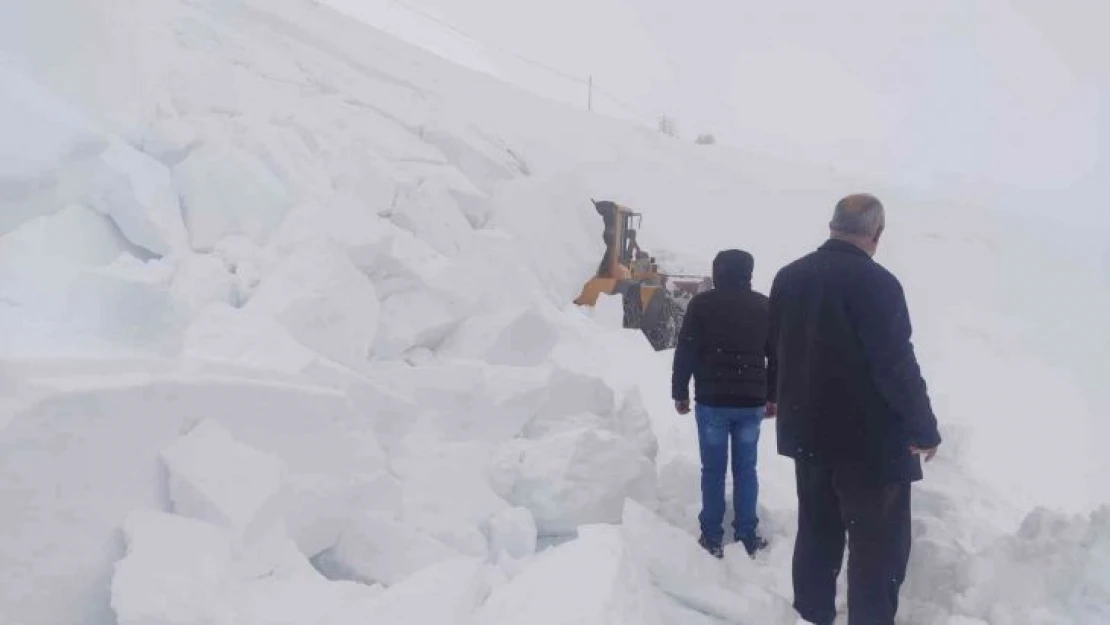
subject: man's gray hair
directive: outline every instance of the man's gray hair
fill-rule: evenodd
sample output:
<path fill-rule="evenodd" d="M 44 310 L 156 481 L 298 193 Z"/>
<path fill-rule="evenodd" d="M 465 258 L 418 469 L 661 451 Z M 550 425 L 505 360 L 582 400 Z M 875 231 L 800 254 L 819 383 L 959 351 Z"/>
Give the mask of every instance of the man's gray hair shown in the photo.
<path fill-rule="evenodd" d="M 874 196 L 867 194 L 856 194 L 845 197 L 837 203 L 830 228 L 835 233 L 854 236 L 873 237 L 881 231 L 885 224 L 885 212 L 882 203 Z"/>

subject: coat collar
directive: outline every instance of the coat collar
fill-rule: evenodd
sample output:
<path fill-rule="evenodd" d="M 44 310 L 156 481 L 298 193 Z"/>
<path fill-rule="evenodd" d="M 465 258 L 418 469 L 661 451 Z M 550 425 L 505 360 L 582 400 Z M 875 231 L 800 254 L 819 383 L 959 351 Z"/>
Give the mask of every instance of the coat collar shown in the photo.
<path fill-rule="evenodd" d="M 846 241 L 835 239 L 828 239 L 819 249 L 822 251 L 828 251 L 853 254 L 871 259 L 869 254 L 855 245 Z"/>

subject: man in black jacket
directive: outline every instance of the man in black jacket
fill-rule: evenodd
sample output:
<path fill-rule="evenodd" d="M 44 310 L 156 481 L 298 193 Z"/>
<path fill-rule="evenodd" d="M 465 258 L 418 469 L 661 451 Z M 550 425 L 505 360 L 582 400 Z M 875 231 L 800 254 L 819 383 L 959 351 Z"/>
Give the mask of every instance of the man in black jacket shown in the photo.
<path fill-rule="evenodd" d="M 852 625 L 893 625 L 910 550 L 910 484 L 923 478 L 919 456 L 932 460 L 941 439 L 911 341 L 911 325 L 902 286 L 891 273 L 872 260 L 885 225 L 884 206 L 871 195 L 853 195 L 839 201 L 831 224 L 832 238 L 817 251 L 782 269 L 773 283 L 770 307 L 770 339 L 778 357 L 778 384 L 770 399 L 778 404 L 778 452 L 795 460 L 799 509 L 798 533 L 793 564 L 795 607 L 804 620 L 822 625 L 833 624 L 836 583 L 843 559 L 846 532 L 849 547 L 849 620 Z"/>
<path fill-rule="evenodd" d="M 689 303 L 674 355 L 672 394 L 678 413 L 690 413 L 689 384 L 692 375 L 695 382 L 696 416 L 702 465 L 703 508 L 699 518 L 702 533 L 699 543 L 714 556 L 722 558 L 723 522 L 725 511 L 725 487 L 730 439 L 732 444 L 733 501 L 735 513 L 734 538 L 743 544 L 750 556 L 767 545 L 757 532 L 758 480 L 756 470 L 757 446 L 767 403 L 769 381 L 773 384 L 774 359 L 768 344 L 768 299 L 763 295 L 752 291 L 751 280 L 754 261 L 749 253 L 738 250 L 726 250 L 718 254 L 713 263 L 714 289 L 695 296 Z"/>

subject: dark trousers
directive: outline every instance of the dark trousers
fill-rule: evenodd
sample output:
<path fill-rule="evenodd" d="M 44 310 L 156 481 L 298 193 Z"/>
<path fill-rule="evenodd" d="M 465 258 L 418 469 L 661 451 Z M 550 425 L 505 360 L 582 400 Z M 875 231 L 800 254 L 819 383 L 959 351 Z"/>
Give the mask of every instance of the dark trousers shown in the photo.
<path fill-rule="evenodd" d="M 849 548 L 848 571 L 848 604 L 850 625 L 893 625 L 898 606 L 898 594 L 905 575 L 911 544 L 910 515 L 910 483 L 865 485 L 830 468 L 802 461 L 795 461 L 799 510 L 798 532 L 793 561 L 794 606 L 802 618 L 813 623 L 832 624 L 835 617 L 836 582 L 842 565 L 846 541 Z"/>

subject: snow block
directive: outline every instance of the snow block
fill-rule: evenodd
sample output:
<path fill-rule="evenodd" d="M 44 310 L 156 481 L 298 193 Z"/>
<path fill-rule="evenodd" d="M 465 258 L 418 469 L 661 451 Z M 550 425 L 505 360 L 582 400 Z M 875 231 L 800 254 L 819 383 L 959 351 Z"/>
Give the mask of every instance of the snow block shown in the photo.
<path fill-rule="evenodd" d="M 126 252 L 126 247 L 109 219 L 82 205 L 73 204 L 65 207 L 55 213 L 28 219 L 0 238 L 0 297 L 7 301 L 38 310 L 45 316 L 60 316 L 68 312 L 64 298 L 73 281 L 79 279 L 83 269 L 107 265 Z"/>
<path fill-rule="evenodd" d="M 382 381 L 367 376 L 327 360 L 315 359 L 301 372 L 305 377 L 327 387 L 343 391 L 359 411 L 371 421 L 378 440 L 382 447 L 387 450 L 394 448 L 403 439 L 420 417 L 421 411 L 414 400 L 391 389 Z"/>
<path fill-rule="evenodd" d="M 330 625 L 354 625 L 365 622 L 379 593 L 361 584 L 327 581 L 278 533 L 271 542 L 243 551 L 225 531 L 210 524 L 177 516 L 144 511 L 131 514 L 124 525 L 127 555 L 117 563 L 111 585 L 112 603 L 119 625 L 301 625 L 305 623 L 326 623 Z"/>
<path fill-rule="evenodd" d="M 237 441 L 216 421 L 206 419 L 185 436 L 162 452 L 161 457 L 169 473 L 169 490 L 174 513 L 200 519 L 231 530 L 236 536 L 251 538 L 283 522 L 285 503 L 283 489 L 285 469 L 281 460 L 271 454 L 264 454 Z"/>
<path fill-rule="evenodd" d="M 652 426 L 651 418 L 644 404 L 642 393 L 639 388 L 633 388 L 624 397 L 620 407 L 614 416 L 613 430 L 634 443 L 644 455 L 653 461 L 657 458 L 659 443 Z"/>
<path fill-rule="evenodd" d="M 234 607 L 228 603 L 228 573 L 233 564 L 234 550 L 230 536 L 214 525 L 182 517 L 154 512 L 137 512 L 128 516 L 123 528 L 124 538 L 127 545 L 127 555 L 116 564 L 111 584 L 111 604 L 120 625 L 192 625 L 229 624 L 235 621 Z"/>
<path fill-rule="evenodd" d="M 430 290 L 422 289 L 399 293 L 391 296 L 382 303 L 380 323 L 373 347 L 373 355 L 380 359 L 396 359 L 409 350 L 420 347 L 435 348 L 458 322 L 448 302 L 439 294 Z"/>
<path fill-rule="evenodd" d="M 380 595 L 363 617 L 363 622 L 373 625 L 416 624 L 459 625 L 472 625 L 474 621 L 472 615 L 488 594 L 489 584 L 487 572 L 482 560 L 475 558 L 455 558 L 438 562 L 418 572 Z"/>
<path fill-rule="evenodd" d="M 87 364 L 57 377 L 28 377 L 39 390 L 37 401 L 17 406 L 0 434 L 0 490 L 6 494 L 0 524 L 0 603 L 5 617 L 19 623 L 110 622 L 109 588 L 112 564 L 123 556 L 118 530 L 122 518 L 135 509 L 163 510 L 168 501 L 165 472 L 158 455 L 206 417 L 218 421 L 239 442 L 282 459 L 288 470 L 289 511 L 286 520 L 287 531 L 303 554 L 310 557 L 335 544 L 344 521 L 364 511 L 399 506 L 400 494 L 386 472 L 386 462 L 369 424 L 344 395 L 333 390 L 273 380 L 160 373 L 157 367 L 96 363 L 103 375 L 87 373 Z"/>
<path fill-rule="evenodd" d="M 441 345 L 437 353 L 446 357 L 475 359 L 493 364 L 517 366 L 536 366 L 544 363 L 560 338 L 559 328 L 538 308 L 530 308 L 525 310 L 470 317 L 463 321 Z"/>
<path fill-rule="evenodd" d="M 788 623 L 795 617 L 793 609 L 788 601 L 767 591 L 765 581 L 760 579 L 732 579 L 718 561 L 707 556 L 690 534 L 668 524 L 652 512 L 636 502 L 629 500 L 625 502 L 620 529 L 631 551 L 649 573 L 652 583 L 664 593 L 684 605 L 727 622 Z"/>
<path fill-rule="evenodd" d="M 148 348 L 164 352 L 179 349 L 182 334 L 188 323 L 188 314 L 171 295 L 169 285 L 173 267 L 162 261 L 142 262 L 130 256 L 122 256 L 115 264 L 87 270 L 66 294 L 66 304 L 73 327 L 118 345 Z"/>
<path fill-rule="evenodd" d="M 526 427 L 523 434 L 530 438 L 540 438 L 557 433 L 584 427 L 600 428 L 620 435 L 633 442 L 645 457 L 654 460 L 658 449 L 658 442 L 655 435 L 639 389 L 632 388 L 626 396 L 620 398 L 608 382 L 599 377 L 558 367 L 552 374 L 547 397 L 534 419 Z"/>
<path fill-rule="evenodd" d="M 1110 620 L 1110 506 L 1104 506 L 1086 517 L 1072 517 L 1042 509 L 1029 513 L 1016 535 L 1005 537 L 967 561 L 967 588 L 957 601 L 958 612 L 992 623 L 1102 623 Z"/>
<path fill-rule="evenodd" d="M 544 369 L 493 366 L 470 362 L 384 369 L 373 372 L 373 377 L 392 390 L 412 399 L 427 413 L 422 420 L 423 433 L 436 440 L 502 442 L 518 436 L 545 400 L 548 390 L 549 373 Z"/>
<path fill-rule="evenodd" d="M 197 250 L 210 250 L 223 238 L 233 235 L 244 235 L 259 244 L 266 243 L 268 236 L 278 227 L 293 204 L 293 198 L 283 184 L 271 170 L 256 157 L 235 147 L 221 143 L 206 142 L 192 150 L 186 158 L 173 168 L 173 182 L 180 196 L 192 247 Z"/>
<path fill-rule="evenodd" d="M 510 503 L 527 508 L 534 514 L 540 536 L 573 534 L 580 525 L 595 523 L 619 523 L 624 501 L 628 497 L 652 507 L 657 504 L 655 467 L 630 441 L 614 433 L 592 429 L 582 429 L 562 433 L 536 441 L 513 441 L 502 448 L 491 464 L 491 481 L 496 491 Z"/>
<path fill-rule="evenodd" d="M 355 265 L 372 279 L 383 301 L 399 293 L 427 288 L 436 276 L 447 271 L 451 264 L 449 259 L 409 232 L 386 220 L 375 224 L 384 229 L 379 238 L 361 243 L 346 241 L 348 252 Z"/>
<path fill-rule="evenodd" d="M 579 538 L 541 554 L 533 565 L 493 592 L 476 615 L 476 622 L 482 625 L 661 625 L 658 606 L 660 598 L 641 567 L 625 544 L 619 528 L 603 526 L 581 527 Z"/>
<path fill-rule="evenodd" d="M 128 145 L 113 142 L 98 158 L 98 162 L 104 169 L 99 176 L 102 180 L 87 200 L 90 206 L 111 218 L 125 237 L 134 245 L 160 256 L 186 252 L 188 248 L 188 239 L 177 194 L 174 188 L 170 172 L 162 163 Z"/>
<path fill-rule="evenodd" d="M 292 336 L 307 347 L 341 364 L 357 368 L 366 361 L 378 330 L 379 303 L 372 283 L 356 269 L 342 252 L 321 243 L 303 246 L 278 266 L 258 287 L 245 308 L 249 313 L 272 317 L 285 326 Z"/>
<path fill-rule="evenodd" d="M 489 553 L 489 539 L 483 528 L 485 521 L 511 506 L 490 487 L 486 469 L 494 444 L 478 442 L 441 442 L 436 440 L 430 431 L 418 429 L 392 452 L 390 467 L 403 485 L 402 521 L 433 537 L 462 554 L 485 558 Z"/>
<path fill-rule="evenodd" d="M 522 259 L 530 257 L 534 250 L 523 247 L 504 233 L 495 231 L 474 231 L 468 239 L 464 248 L 450 260 L 447 268 L 428 277 L 429 285 L 447 296 L 458 311 L 460 317 L 495 314 L 508 310 L 521 310 L 540 306 L 563 305 L 564 301 L 549 285 L 537 280 L 536 275 L 528 271 Z"/>
<path fill-rule="evenodd" d="M 506 509 L 488 518 L 483 526 L 489 539 L 490 552 L 495 555 L 502 553 L 516 559 L 520 559 L 533 555 L 537 546 L 537 529 L 535 520 L 529 509 L 518 507 Z"/>
<path fill-rule="evenodd" d="M 390 211 L 390 219 L 399 226 L 409 231 L 441 253 L 450 256 L 458 253 L 464 241 L 471 231 L 472 227 L 458 206 L 449 190 L 440 183 L 422 175 L 420 183 L 413 187 L 403 187 L 394 199 L 393 205 Z M 448 166 L 435 168 L 437 177 L 442 177 L 449 172 L 458 173 Z"/>
<path fill-rule="evenodd" d="M 397 584 L 424 568 L 439 562 L 458 557 L 460 554 L 436 540 L 387 514 L 363 514 L 351 519 L 342 531 L 336 545 L 319 557 L 329 570 L 345 578 L 367 583 Z"/>
<path fill-rule="evenodd" d="M 256 369 L 278 371 L 291 374 L 303 371 L 318 358 L 316 353 L 295 340 L 284 327 L 271 318 L 253 314 L 224 304 L 216 303 L 204 308 L 194 319 L 184 334 L 182 354 L 191 358 L 219 362 Z"/>
<path fill-rule="evenodd" d="M 238 282 L 221 259 L 212 255 L 199 255 L 190 253 L 176 259 L 171 291 L 177 301 L 190 310 L 197 311 L 212 303 L 235 305 L 239 304 Z"/>

